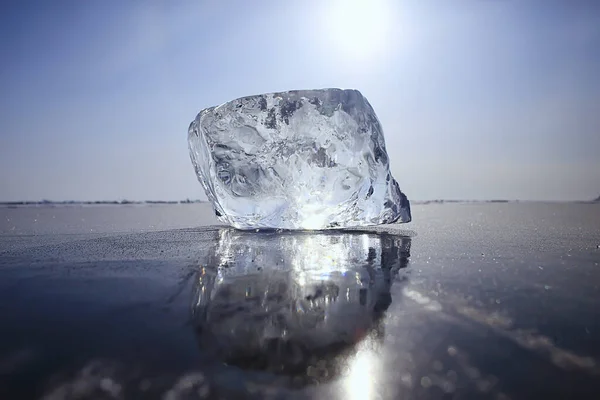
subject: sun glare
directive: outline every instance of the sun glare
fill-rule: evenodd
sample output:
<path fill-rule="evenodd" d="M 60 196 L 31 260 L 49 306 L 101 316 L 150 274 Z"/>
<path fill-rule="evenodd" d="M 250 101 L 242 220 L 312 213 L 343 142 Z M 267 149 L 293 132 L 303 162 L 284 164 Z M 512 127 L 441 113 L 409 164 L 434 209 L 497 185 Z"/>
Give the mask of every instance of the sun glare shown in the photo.
<path fill-rule="evenodd" d="M 341 56 L 346 57 L 351 61 L 359 60 L 367 60 L 384 54 L 391 38 L 391 23 L 392 13 L 391 0 L 335 0 L 330 3 L 330 9 L 325 13 L 326 17 L 325 25 L 328 38 L 333 49 L 339 52 Z"/>
<path fill-rule="evenodd" d="M 346 398 L 352 400 L 361 400 L 370 399 L 375 397 L 374 389 L 376 380 L 375 361 L 375 354 L 363 343 L 354 357 L 351 361 L 347 375 L 345 379 Z M 366 342 L 370 341 L 367 337 Z"/>

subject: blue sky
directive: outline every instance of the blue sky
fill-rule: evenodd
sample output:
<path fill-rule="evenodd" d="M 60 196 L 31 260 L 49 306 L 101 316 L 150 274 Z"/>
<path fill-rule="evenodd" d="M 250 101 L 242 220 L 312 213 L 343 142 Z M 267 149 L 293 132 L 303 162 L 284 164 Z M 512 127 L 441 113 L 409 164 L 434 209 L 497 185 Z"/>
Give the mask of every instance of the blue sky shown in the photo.
<path fill-rule="evenodd" d="M 485 199 L 564 200 L 591 199 L 600 193 L 600 2 L 539 0 L 407 1 L 381 0 L 283 1 L 67 1 L 4 1 L 0 7 L 0 88 L 0 200 L 26 200 L 169 199 L 204 198 L 187 153 L 187 127 L 200 109 L 246 95 L 282 90 L 336 87 L 359 89 L 371 102 L 383 125 L 393 173 L 410 199 Z"/>

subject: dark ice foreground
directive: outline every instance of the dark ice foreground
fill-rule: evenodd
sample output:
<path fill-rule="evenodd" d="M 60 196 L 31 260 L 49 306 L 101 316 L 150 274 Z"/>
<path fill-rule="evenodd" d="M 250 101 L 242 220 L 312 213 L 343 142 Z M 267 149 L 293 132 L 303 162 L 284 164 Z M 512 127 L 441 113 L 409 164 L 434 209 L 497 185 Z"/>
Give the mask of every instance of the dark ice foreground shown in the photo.
<path fill-rule="evenodd" d="M 520 399 L 539 398 L 600 398 L 600 206 L 592 204 L 495 203 L 489 204 L 435 204 L 414 206 L 415 223 L 371 231 L 337 231 L 321 233 L 241 232 L 214 224 L 208 205 L 0 208 L 0 399 L 259 398 L 421 399 L 460 398 Z"/>

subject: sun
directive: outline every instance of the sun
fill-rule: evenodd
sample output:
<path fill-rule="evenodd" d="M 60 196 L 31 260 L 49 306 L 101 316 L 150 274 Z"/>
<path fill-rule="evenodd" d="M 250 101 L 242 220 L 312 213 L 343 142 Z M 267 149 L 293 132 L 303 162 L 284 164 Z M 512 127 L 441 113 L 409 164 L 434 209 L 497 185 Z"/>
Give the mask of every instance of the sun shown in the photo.
<path fill-rule="evenodd" d="M 333 0 L 328 2 L 329 8 L 324 15 L 325 34 L 328 39 L 328 45 L 331 46 L 331 50 L 350 60 L 366 60 L 379 56 L 384 55 L 392 39 L 392 21 L 393 15 L 392 4 L 393 0 Z"/>

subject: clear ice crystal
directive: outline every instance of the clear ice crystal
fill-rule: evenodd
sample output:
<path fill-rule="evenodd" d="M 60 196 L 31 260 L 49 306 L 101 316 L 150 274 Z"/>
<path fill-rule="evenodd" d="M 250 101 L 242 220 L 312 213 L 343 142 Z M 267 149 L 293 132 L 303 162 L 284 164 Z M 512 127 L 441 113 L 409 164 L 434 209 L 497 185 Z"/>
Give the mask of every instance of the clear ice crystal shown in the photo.
<path fill-rule="evenodd" d="M 373 108 L 358 90 L 323 89 L 281 92 L 245 97 L 202 110 L 190 125 L 188 135 L 190 156 L 197 175 L 219 220 L 239 229 L 273 228 L 290 229 L 322 229 L 364 226 L 411 221 L 409 201 L 391 174 L 382 129 Z"/>

